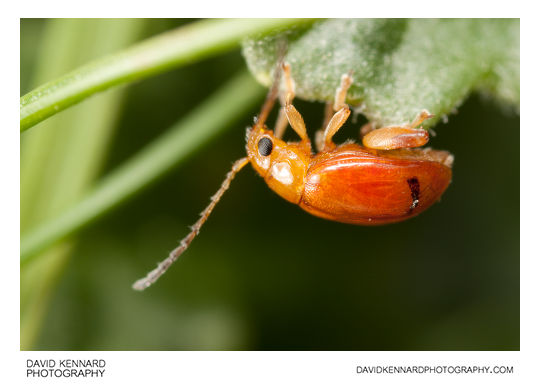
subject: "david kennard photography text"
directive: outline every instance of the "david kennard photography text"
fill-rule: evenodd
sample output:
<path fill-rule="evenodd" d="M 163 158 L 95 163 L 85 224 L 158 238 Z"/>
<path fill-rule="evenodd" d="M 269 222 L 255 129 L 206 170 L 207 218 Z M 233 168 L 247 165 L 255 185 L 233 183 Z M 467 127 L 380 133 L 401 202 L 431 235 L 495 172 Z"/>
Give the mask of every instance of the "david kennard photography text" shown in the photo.
<path fill-rule="evenodd" d="M 71 359 L 57 359 L 37 360 L 27 359 L 26 367 L 27 369 L 27 377 L 104 377 L 106 362 L 102 359 L 85 360 Z"/>

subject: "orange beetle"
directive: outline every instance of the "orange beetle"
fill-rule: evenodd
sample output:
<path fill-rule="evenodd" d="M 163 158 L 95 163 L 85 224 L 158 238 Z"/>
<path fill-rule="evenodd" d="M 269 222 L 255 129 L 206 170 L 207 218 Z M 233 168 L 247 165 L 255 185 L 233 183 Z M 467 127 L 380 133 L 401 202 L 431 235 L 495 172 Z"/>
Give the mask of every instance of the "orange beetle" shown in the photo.
<path fill-rule="evenodd" d="M 298 205 L 307 212 L 326 219 L 352 224 L 375 225 L 402 221 L 419 214 L 439 199 L 451 181 L 453 156 L 445 151 L 415 148 L 427 143 L 430 138 L 426 130 L 417 128 L 426 119 L 432 117 L 427 111 L 422 111 L 411 124 L 374 129 L 369 123 L 361 129 L 363 145 L 350 142 L 337 146 L 331 141 L 334 134 L 343 126 L 350 114 L 349 106 L 345 102 L 347 92 L 353 80 L 350 74 L 343 75 L 333 103 L 327 104 L 324 128 L 315 134 L 318 153 L 313 154 L 311 145 L 302 116 L 291 103 L 294 97 L 294 83 L 290 74 L 290 65 L 282 64 L 285 81 L 285 93 L 279 95 L 282 105 L 274 130 L 269 130 L 265 124 L 267 118 L 278 96 L 281 70 L 277 70 L 274 82 L 256 122 L 247 132 L 246 157 L 236 161 L 209 205 L 202 213 L 200 219 L 193 225 L 192 230 L 159 266 L 133 285 L 134 289 L 143 290 L 156 281 L 187 248 L 202 226 L 238 171 L 250 162 L 255 170 L 262 176 L 269 187 L 286 200 Z M 280 139 L 289 123 L 302 140 L 288 143 Z"/>

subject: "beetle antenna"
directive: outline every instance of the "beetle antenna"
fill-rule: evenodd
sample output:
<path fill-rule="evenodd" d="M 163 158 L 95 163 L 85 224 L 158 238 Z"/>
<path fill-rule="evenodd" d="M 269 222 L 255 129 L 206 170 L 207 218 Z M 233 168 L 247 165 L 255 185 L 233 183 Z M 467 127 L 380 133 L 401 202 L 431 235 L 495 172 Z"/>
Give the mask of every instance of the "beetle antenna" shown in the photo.
<path fill-rule="evenodd" d="M 180 245 L 170 252 L 169 256 L 161 262 L 160 262 L 156 268 L 148 273 L 146 277 L 138 280 L 131 286 L 136 290 L 141 291 L 147 288 L 159 279 L 190 245 L 190 244 L 199 232 L 202 226 L 208 218 L 214 208 L 230 185 L 235 176 L 250 160 L 246 157 L 236 160 L 231 169 L 227 174 L 226 177 L 218 191 L 211 197 L 211 201 L 201 214 L 201 216 L 197 222 L 191 227 L 191 231 L 185 238 L 181 240 Z"/>
<path fill-rule="evenodd" d="M 278 41 L 278 61 L 274 69 L 273 78 L 273 82 L 262 107 L 255 126 L 259 128 L 263 127 L 273 107 L 278 95 L 279 91 L 281 77 L 282 71 L 282 67 L 284 60 L 285 55 L 287 51 L 287 42 L 284 38 Z"/>

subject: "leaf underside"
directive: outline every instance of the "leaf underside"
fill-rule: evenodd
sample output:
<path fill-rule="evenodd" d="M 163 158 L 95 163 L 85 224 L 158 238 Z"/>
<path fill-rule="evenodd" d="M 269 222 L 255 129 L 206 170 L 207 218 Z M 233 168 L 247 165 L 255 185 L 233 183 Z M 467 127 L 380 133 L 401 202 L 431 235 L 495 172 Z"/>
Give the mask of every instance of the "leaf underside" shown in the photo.
<path fill-rule="evenodd" d="M 426 109 L 436 117 L 423 123 L 425 128 L 435 125 L 438 120 L 453 112 L 470 92 L 477 91 L 487 94 L 518 111 L 519 107 L 519 19 L 460 19 L 456 20 L 410 19 L 338 19 L 317 22 L 308 29 L 299 29 L 258 39 L 246 39 L 243 43 L 243 53 L 250 70 L 260 83 L 269 87 L 278 57 L 280 41 L 286 40 L 288 49 L 285 61 L 291 64 L 292 74 L 296 84 L 296 95 L 302 99 L 325 102 L 332 101 L 342 75 L 352 71 L 354 81 L 349 91 L 347 102 L 379 127 L 410 122 L 421 110 Z"/>

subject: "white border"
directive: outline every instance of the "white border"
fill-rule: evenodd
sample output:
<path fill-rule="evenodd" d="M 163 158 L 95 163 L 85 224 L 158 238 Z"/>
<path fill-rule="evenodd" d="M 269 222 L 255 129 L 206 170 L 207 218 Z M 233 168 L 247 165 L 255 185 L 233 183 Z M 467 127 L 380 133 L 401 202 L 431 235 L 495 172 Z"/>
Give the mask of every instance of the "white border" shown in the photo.
<path fill-rule="evenodd" d="M 209 382 L 232 383 L 301 383 L 305 382 L 326 383 L 396 382 L 403 383 L 426 383 L 455 381 L 476 383 L 493 382 L 519 382 L 524 377 L 521 368 L 519 352 L 495 352 L 491 353 L 471 352 L 230 352 L 206 352 L 41 352 L 21 353 L 21 358 L 18 363 L 20 374 L 26 375 L 27 359 L 55 359 L 57 364 L 59 359 L 106 359 L 104 378 L 82 379 L 85 383 L 154 382 L 160 383 L 173 382 L 205 383 Z M 389 374 L 357 374 L 357 366 L 369 367 L 374 366 L 418 366 L 449 367 L 474 366 L 483 367 L 506 366 L 513 367 L 515 373 L 509 374 L 456 373 L 440 374 L 433 373 Z M 59 379 L 34 378 L 24 381 L 31 383 L 53 382 Z M 77 379 L 62 379 L 71 382 Z"/>
<path fill-rule="evenodd" d="M 520 0 L 511 2 L 500 0 L 492 0 L 487 3 L 482 1 L 456 0 L 447 3 L 430 0 L 410 0 L 406 1 L 392 0 L 365 1 L 351 0 L 342 0 L 338 2 L 317 1 L 296 1 L 284 0 L 262 1 L 245 0 L 209 1 L 175 1 L 165 0 L 118 2 L 107 0 L 94 0 L 90 3 L 84 3 L 67 0 L 51 0 L 45 1 L 30 0 L 12 6 L 16 11 L 16 16 L 28 18 L 33 17 L 47 18 L 52 17 L 133 17 L 156 18 L 170 17 L 187 18 L 274 17 L 314 17 L 318 18 L 341 17 L 355 17 L 359 18 L 378 17 L 475 17 L 479 18 L 508 17 L 516 18 L 527 14 L 519 4 L 528 2 Z"/>
<path fill-rule="evenodd" d="M 209 5 L 205 2 L 187 2 L 155 0 L 151 2 L 118 2 L 95 0 L 90 3 L 69 1 L 28 1 L 3 6 L 1 28 L 3 58 L 1 62 L 3 72 L 3 88 L 9 90 L 0 93 L 2 106 L 10 106 L 8 114 L 5 108 L 2 132 L 2 228 L 4 270 L 1 289 L 2 295 L 2 351 L 0 381 L 5 382 L 47 382 L 52 380 L 25 380 L 27 358 L 104 358 L 107 362 L 107 371 L 104 379 L 80 379 L 86 383 L 146 382 L 240 382 L 366 382 L 442 382 L 458 380 L 462 382 L 539 382 L 538 352 L 539 338 L 538 294 L 539 252 L 537 228 L 534 224 L 540 217 L 537 199 L 540 192 L 537 147 L 540 142 L 538 120 L 534 111 L 538 110 L 538 53 L 537 42 L 539 33 L 532 2 L 506 1 L 475 2 L 459 0 L 437 4 L 433 1 L 361 2 L 357 1 L 325 2 L 304 4 L 287 1 L 259 2 L 230 0 Z M 19 31 L 19 17 L 203 17 L 277 17 L 285 15 L 289 17 L 420 17 L 424 16 L 455 17 L 521 17 L 521 56 L 523 85 L 521 147 L 521 352 L 34 352 L 19 352 L 19 282 L 17 256 L 19 252 L 18 234 L 19 166 L 19 134 L 14 127 L 18 125 L 14 94 L 19 88 Z M 427 364 L 453 365 L 460 364 L 514 365 L 514 375 L 358 375 L 355 371 L 357 365 L 382 365 Z M 76 380 L 62 379 L 68 383 Z"/>

